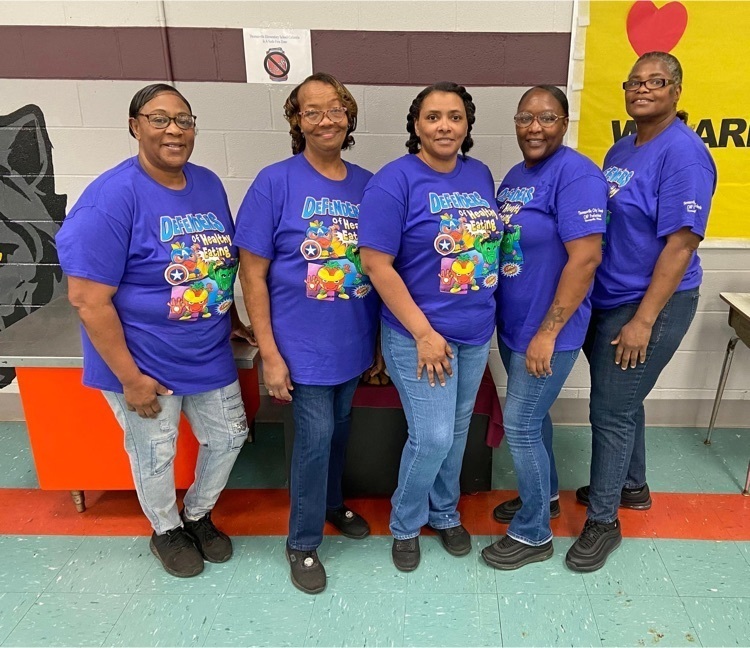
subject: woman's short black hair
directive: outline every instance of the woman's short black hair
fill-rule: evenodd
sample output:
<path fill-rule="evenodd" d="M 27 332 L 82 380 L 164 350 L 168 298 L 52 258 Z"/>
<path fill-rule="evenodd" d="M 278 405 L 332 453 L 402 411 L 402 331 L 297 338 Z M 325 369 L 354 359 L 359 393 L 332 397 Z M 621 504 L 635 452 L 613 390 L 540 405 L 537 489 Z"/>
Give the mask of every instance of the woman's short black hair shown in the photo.
<path fill-rule="evenodd" d="M 189 102 L 177 89 L 170 85 L 163 83 L 155 83 L 147 86 L 136 92 L 131 101 L 129 109 L 129 118 L 137 118 L 142 107 L 158 95 L 168 93 L 177 95 L 187 106 L 191 114 L 193 112 Z M 135 137 L 135 134 L 129 125 L 130 136 Z"/>
<path fill-rule="evenodd" d="M 517 106 L 520 108 L 520 106 L 527 97 L 537 91 L 544 91 L 552 95 L 560 104 L 563 109 L 563 116 L 568 117 L 569 115 L 569 105 L 568 100 L 564 92 L 558 86 L 542 84 L 534 86 L 526 91 L 521 97 Z"/>
<path fill-rule="evenodd" d="M 438 82 L 423 89 L 412 102 L 407 117 L 407 130 L 410 136 L 406 143 L 409 154 L 417 154 L 421 147 L 420 138 L 416 135 L 415 123 L 419 117 L 423 101 L 430 94 L 434 92 L 449 92 L 457 94 L 463 101 L 466 113 L 468 126 L 467 135 L 461 146 L 461 153 L 465 156 L 474 144 L 471 134 L 472 127 L 475 121 L 475 115 L 476 109 L 471 96 L 464 86 L 451 82 Z"/>
<path fill-rule="evenodd" d="M 309 76 L 292 90 L 284 105 L 285 118 L 291 126 L 289 132 L 292 138 L 292 150 L 295 155 L 305 150 L 306 142 L 300 126 L 300 106 L 298 98 L 299 91 L 305 84 L 315 81 L 325 83 L 333 87 L 340 99 L 342 104 L 347 110 L 346 114 L 348 123 L 347 133 L 341 148 L 345 150 L 356 144 L 352 134 L 356 129 L 358 109 L 356 101 L 346 87 L 332 75 L 320 72 Z"/>

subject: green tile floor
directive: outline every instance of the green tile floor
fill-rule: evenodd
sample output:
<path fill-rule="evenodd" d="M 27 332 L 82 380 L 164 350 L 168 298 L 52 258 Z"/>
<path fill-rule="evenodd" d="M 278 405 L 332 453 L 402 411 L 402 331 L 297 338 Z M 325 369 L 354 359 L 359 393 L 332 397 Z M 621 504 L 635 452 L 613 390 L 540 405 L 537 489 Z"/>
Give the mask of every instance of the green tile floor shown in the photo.
<path fill-rule="evenodd" d="M 0 536 L 0 646 L 671 646 L 750 646 L 750 542 L 729 542 L 626 539 L 602 571 L 584 575 L 569 572 L 561 562 L 573 538 L 556 538 L 554 559 L 509 573 L 493 571 L 482 562 L 478 550 L 495 538 L 475 537 L 475 551 L 462 559 L 447 555 L 433 536 L 422 539 L 423 562 L 417 571 L 403 575 L 391 566 L 389 537 L 372 537 L 360 542 L 327 535 L 319 552 L 330 576 L 327 590 L 316 598 L 300 593 L 289 584 L 283 537 L 236 537 L 234 559 L 222 565 L 208 564 L 200 577 L 182 580 L 169 577 L 150 553 L 144 537 Z M 737 493 L 747 465 L 750 430 L 716 430 L 712 448 L 702 446 L 703 430 L 653 428 L 647 433 L 650 484 L 655 491 Z M 230 481 L 231 488 L 284 487 L 285 476 L 280 426 L 258 425 L 258 443 L 245 447 Z M 0 428 L 0 489 L 38 487 L 23 423 L 1 423 Z M 586 428 L 565 427 L 555 431 L 561 488 L 571 490 L 586 481 L 589 438 Z M 506 447 L 495 452 L 494 488 L 513 488 L 514 480 Z"/>

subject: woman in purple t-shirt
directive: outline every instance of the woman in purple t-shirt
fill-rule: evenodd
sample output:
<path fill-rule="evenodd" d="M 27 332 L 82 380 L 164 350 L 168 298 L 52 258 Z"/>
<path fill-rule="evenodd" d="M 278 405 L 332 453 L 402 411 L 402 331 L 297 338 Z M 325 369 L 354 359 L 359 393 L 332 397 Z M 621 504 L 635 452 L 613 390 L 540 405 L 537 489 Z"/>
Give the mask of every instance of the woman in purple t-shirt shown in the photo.
<path fill-rule="evenodd" d="M 290 472 L 290 515 L 286 554 L 290 564 L 292 583 L 302 591 L 315 595 L 326 587 L 326 572 L 317 554 L 326 520 L 348 538 L 361 539 L 370 534 L 369 523 L 343 503 L 342 482 L 353 397 L 361 374 L 372 366 L 376 373 L 383 361 L 374 362 L 379 300 L 361 266 L 357 244 L 359 205 L 371 172 L 343 160 L 340 152 L 353 146 L 358 106 L 349 91 L 331 75 L 317 72 L 291 91 L 284 107 L 292 138 L 293 156 L 260 170 L 238 211 L 236 243 L 242 256 L 240 273 L 245 302 L 256 333 L 263 364 L 263 380 L 270 396 L 292 404 L 295 433 Z"/>
<path fill-rule="evenodd" d="M 592 319 L 583 349 L 590 361 L 591 385 L 590 418 L 593 436 L 590 486 L 577 489 L 577 501 L 588 505 L 587 520 L 580 537 L 569 550 L 566 561 L 571 569 L 583 572 L 598 570 L 622 541 L 617 507 L 647 509 L 652 505 L 645 473 L 645 431 L 644 400 L 678 347 L 695 314 L 702 271 L 696 251 L 705 234 L 716 178 L 716 168 L 704 143 L 686 124 L 687 115 L 676 109 L 682 88 L 682 70 L 679 62 L 671 53 L 651 52 L 640 56 L 623 85 L 626 112 L 636 122 L 636 134 L 619 139 L 605 156 L 604 173 L 609 185 L 609 219 L 602 259 L 592 294 Z"/>
<path fill-rule="evenodd" d="M 497 299 L 498 347 L 508 375 L 507 399 L 504 411 L 504 425 L 518 480 L 519 497 L 503 502 L 494 509 L 494 519 L 509 525 L 508 534 L 481 552 L 486 562 L 497 569 L 512 570 L 553 556 L 550 518 L 560 514 L 552 441 L 553 427 L 549 412 L 573 367 L 584 340 L 590 315 L 589 295 L 595 271 L 601 259 L 601 242 L 605 227 L 607 187 L 603 174 L 592 161 L 562 144 L 568 125 L 568 102 L 563 92 L 555 86 L 536 86 L 522 95 L 515 118 L 517 140 L 524 159 L 507 173 L 497 195 L 499 215 L 505 224 Z"/>
<path fill-rule="evenodd" d="M 130 133 L 138 142 L 138 154 L 99 176 L 86 188 L 66 218 L 56 240 L 60 263 L 69 280 L 69 299 L 83 321 L 83 384 L 101 390 L 123 430 L 139 503 L 154 529 L 149 546 L 169 574 L 185 578 L 202 573 L 205 560 L 217 563 L 229 560 L 233 552 L 231 540 L 214 526 L 210 515 L 249 432 L 230 343 L 230 333 L 251 339 L 250 331 L 240 322 L 232 299 L 237 268 L 237 250 L 233 242 L 234 228 L 224 187 L 214 172 L 188 162 L 194 147 L 196 119 L 187 100 L 172 86 L 155 83 L 139 90 L 131 101 L 128 121 Z M 199 443 L 195 480 L 184 496 L 182 512 L 177 509 L 173 468 L 181 413 L 185 414 Z"/>
<path fill-rule="evenodd" d="M 392 555 L 395 566 L 404 572 L 417 568 L 420 559 L 419 534 L 426 523 L 437 531 L 447 552 L 462 556 L 471 550 L 471 537 L 461 524 L 457 506 L 460 493 L 459 476 L 474 403 L 487 360 L 494 323 L 495 306 L 493 294 L 497 284 L 498 254 L 502 231 L 493 203 L 494 186 L 490 171 L 484 164 L 466 156 L 473 143 L 470 135 L 476 109 L 466 89 L 453 83 L 439 83 L 425 89 L 413 100 L 407 119 L 409 153 L 386 165 L 368 184 L 361 206 L 360 242 L 363 264 L 384 302 L 381 331 L 383 352 L 389 372 L 399 393 L 408 423 L 408 439 L 402 455 L 397 488 L 393 496 L 390 528 L 394 537 Z"/>

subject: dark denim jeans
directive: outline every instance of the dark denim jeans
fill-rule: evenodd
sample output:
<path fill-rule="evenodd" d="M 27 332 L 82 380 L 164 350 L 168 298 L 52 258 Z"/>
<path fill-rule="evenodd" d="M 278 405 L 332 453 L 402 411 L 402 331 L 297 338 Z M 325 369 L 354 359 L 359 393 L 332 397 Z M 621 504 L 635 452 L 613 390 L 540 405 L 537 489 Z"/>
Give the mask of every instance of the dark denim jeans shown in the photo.
<path fill-rule="evenodd" d="M 513 460 L 517 476 L 519 494 L 523 503 L 522 508 L 515 514 L 507 532 L 509 536 L 525 544 L 538 546 L 551 540 L 549 501 L 557 495 L 557 477 L 552 450 L 552 436 L 553 428 L 549 410 L 559 394 L 579 354 L 579 350 L 554 352 L 551 359 L 552 375 L 537 378 L 528 374 L 524 354 L 512 351 L 498 336 L 498 342 L 502 360 L 508 374 L 507 398 L 503 413 L 505 435 Z"/>
<path fill-rule="evenodd" d="M 293 550 L 307 551 L 316 549 L 322 543 L 326 509 L 337 509 L 343 505 L 342 480 L 345 462 L 346 445 L 349 438 L 352 401 L 359 380 L 359 375 L 345 383 L 331 386 L 303 385 L 295 382 L 292 402 L 295 432 L 290 481 L 290 515 L 288 544 Z"/>
<path fill-rule="evenodd" d="M 609 310 L 594 309 L 583 349 L 589 360 L 591 380 L 590 419 L 592 430 L 592 446 L 589 518 L 598 522 L 609 523 L 617 518 L 621 490 L 635 470 L 643 472 L 635 475 L 635 488 L 645 482 L 644 401 L 654 386 L 661 372 L 671 359 L 688 329 L 697 309 L 699 295 L 698 288 L 674 293 L 657 318 L 648 346 L 645 363 L 624 370 L 614 362 L 615 348 L 611 343 L 623 326 L 633 318 L 639 303 L 626 304 Z M 629 471 L 635 448 L 636 465 Z"/>

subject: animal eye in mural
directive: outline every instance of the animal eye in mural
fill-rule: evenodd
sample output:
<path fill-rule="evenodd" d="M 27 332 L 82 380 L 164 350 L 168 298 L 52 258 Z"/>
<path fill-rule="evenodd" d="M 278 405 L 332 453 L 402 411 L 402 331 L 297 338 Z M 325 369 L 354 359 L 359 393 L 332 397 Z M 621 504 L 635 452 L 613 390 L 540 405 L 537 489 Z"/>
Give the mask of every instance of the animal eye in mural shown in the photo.
<path fill-rule="evenodd" d="M 0 331 L 8 327 L 64 292 L 54 237 L 64 219 L 67 196 L 55 194 L 51 143 L 48 135 L 42 110 L 37 105 L 27 105 L 7 115 L 0 115 Z M 15 374 L 14 369 L 1 369 L 0 374 L 0 389 L 12 381 Z"/>

